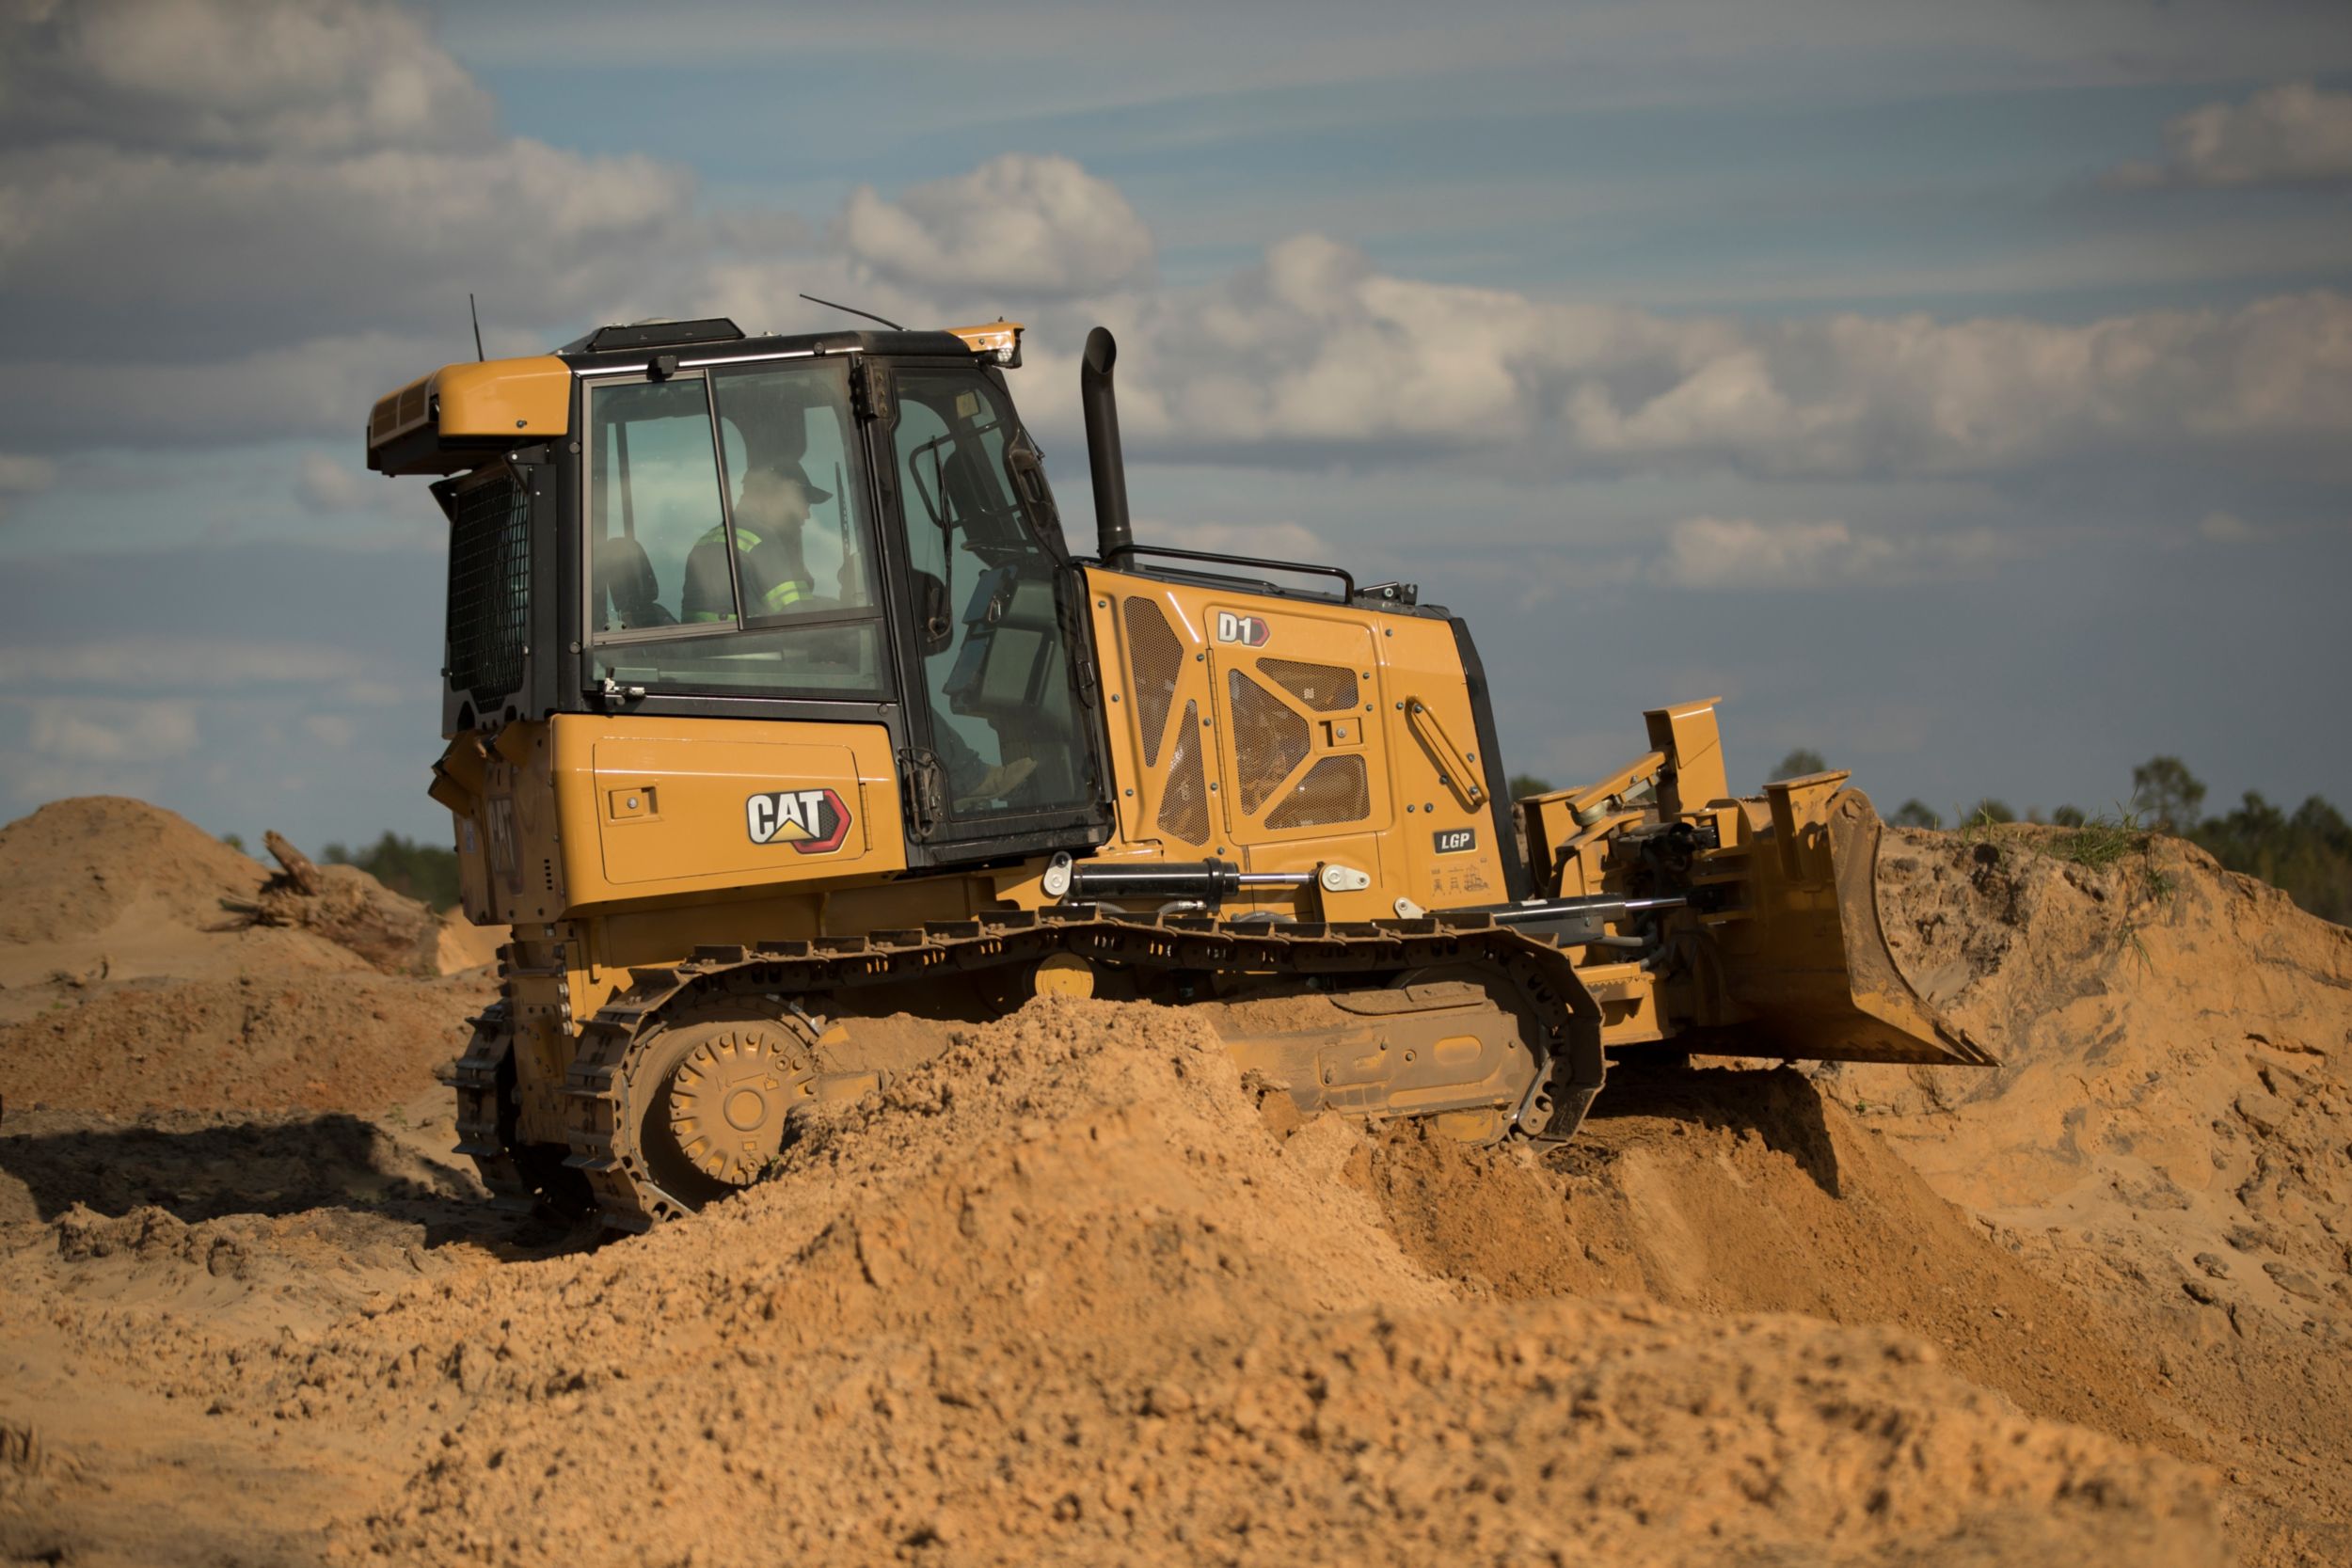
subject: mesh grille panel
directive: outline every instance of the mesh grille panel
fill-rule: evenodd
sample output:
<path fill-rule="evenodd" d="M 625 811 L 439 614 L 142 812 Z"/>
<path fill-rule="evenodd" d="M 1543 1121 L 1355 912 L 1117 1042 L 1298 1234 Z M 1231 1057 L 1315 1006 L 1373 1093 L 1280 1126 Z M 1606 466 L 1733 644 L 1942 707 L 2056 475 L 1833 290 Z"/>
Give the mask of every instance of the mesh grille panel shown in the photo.
<path fill-rule="evenodd" d="M 1210 826 L 1197 703 L 1188 702 L 1182 716 L 1182 727 L 1174 741 L 1158 823 L 1160 831 L 1200 846 L 1208 843 Z"/>
<path fill-rule="evenodd" d="M 1296 787 L 1267 815 L 1265 824 L 1270 830 L 1342 823 L 1360 820 L 1370 816 L 1371 806 L 1366 763 L 1361 756 L 1326 756 L 1310 768 Z"/>
<path fill-rule="evenodd" d="M 510 472 L 503 471 L 456 495 L 452 510 L 451 554 L 446 622 L 451 687 L 469 693 L 478 708 L 489 708 L 514 693 L 523 683 L 531 565 L 527 495 Z"/>
<path fill-rule="evenodd" d="M 1306 758 L 1311 748 L 1309 722 L 1240 671 L 1229 672 L 1229 697 L 1241 808 L 1246 814 L 1255 812 L 1263 801 L 1277 793 L 1284 781 Z"/>
<path fill-rule="evenodd" d="M 1308 662 L 1268 658 L 1258 660 L 1259 671 L 1310 708 L 1323 713 L 1352 709 L 1359 700 L 1355 672 L 1345 668 Z"/>
<path fill-rule="evenodd" d="M 1182 645 L 1156 605 L 1149 599 L 1131 596 L 1124 601 L 1124 611 L 1131 666 L 1130 673 L 1146 767 L 1156 765 L 1183 660 Z"/>

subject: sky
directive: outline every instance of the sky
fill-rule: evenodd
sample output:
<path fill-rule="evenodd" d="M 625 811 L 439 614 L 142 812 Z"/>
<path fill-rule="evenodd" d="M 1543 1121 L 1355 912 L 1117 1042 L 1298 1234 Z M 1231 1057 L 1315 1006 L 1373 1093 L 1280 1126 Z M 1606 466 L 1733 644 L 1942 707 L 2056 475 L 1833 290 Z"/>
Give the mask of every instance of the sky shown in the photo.
<path fill-rule="evenodd" d="M 2150 755 L 2177 753 L 2228 803 L 2245 790 L 2352 805 L 2345 595 L 2352 579 L 2352 34 L 2341 4 L 1823 3 L 1105 5 L 395 5 L 383 0 L 0 1 L 0 818 L 77 793 L 131 793 L 251 842 L 272 826 L 308 846 L 451 832 L 423 792 L 437 740 L 444 528 L 421 482 L 366 474 L 361 427 L 375 396 L 470 352 L 469 291 L 492 355 L 535 353 L 608 321 L 726 314 L 755 332 L 839 325 L 802 291 L 925 325 L 1012 316 L 1030 327 L 1015 388 L 1075 538 L 1091 535 L 1075 358 L 1089 326 L 1113 327 L 1138 536 L 1411 579 L 1477 629 L 1510 768 L 1572 784 L 1640 753 L 1643 708 L 1719 694 L 1734 784 L 1752 789 L 1791 748 L 1820 751 L 1881 802 L 2116 805 Z"/>

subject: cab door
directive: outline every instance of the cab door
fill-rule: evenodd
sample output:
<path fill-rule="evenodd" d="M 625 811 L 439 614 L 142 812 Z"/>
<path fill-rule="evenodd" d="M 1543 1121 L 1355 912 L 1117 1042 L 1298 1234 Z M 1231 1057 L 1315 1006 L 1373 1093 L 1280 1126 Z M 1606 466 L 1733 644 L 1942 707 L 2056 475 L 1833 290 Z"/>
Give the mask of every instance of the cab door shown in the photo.
<path fill-rule="evenodd" d="M 892 361 L 876 404 L 875 469 L 886 475 L 904 634 L 898 651 L 907 703 L 909 835 L 939 860 L 1099 844 L 1109 830 L 1095 714 L 1077 676 L 1085 662 L 1084 641 L 1072 635 L 1073 574 L 1016 491 L 1009 457 L 1025 440 L 1002 386 L 970 364 Z"/>

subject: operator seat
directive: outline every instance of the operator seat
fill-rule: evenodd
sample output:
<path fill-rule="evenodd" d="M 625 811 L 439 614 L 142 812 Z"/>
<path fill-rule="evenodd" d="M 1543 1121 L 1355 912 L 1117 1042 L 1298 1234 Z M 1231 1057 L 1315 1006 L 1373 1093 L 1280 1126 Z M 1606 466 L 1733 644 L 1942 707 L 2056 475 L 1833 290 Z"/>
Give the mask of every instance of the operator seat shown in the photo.
<path fill-rule="evenodd" d="M 635 629 L 675 625 L 675 618 L 658 602 L 658 581 L 645 549 L 633 537 L 613 534 L 598 542 L 595 551 L 595 576 L 604 596 L 608 597 L 617 629 Z"/>

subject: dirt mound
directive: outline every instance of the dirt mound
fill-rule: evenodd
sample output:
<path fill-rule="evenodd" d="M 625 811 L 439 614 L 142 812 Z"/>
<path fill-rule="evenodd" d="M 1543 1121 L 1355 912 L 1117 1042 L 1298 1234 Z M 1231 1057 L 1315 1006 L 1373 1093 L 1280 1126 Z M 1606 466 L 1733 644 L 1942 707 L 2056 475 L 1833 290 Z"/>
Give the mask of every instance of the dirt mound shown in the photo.
<path fill-rule="evenodd" d="M 794 1146 L 774 1180 L 691 1221 L 588 1254 L 438 1279 L 313 1338 L 216 1357 L 157 1387 L 187 1401 L 235 1397 L 336 1429 L 380 1422 L 420 1433 L 414 1472 L 391 1497 L 337 1536 L 345 1552 L 508 1562 L 864 1560 L 1423 1560 L 1468 1551 L 1482 1559 L 1668 1563 L 1772 1560 L 1979 1562 L 2065 1552 L 2193 1563 L 2220 1560 L 2206 1483 L 2174 1463 L 2090 1433 L 2033 1418 L 1949 1374 L 1911 1337 L 1780 1317 L 1708 1319 L 1634 1304 L 1469 1301 L 1402 1254 L 1358 1180 L 1362 1137 L 1336 1118 L 1274 1136 L 1223 1051 L 1193 1020 L 1090 1004 L 1036 1004 Z"/>
<path fill-rule="evenodd" d="M 431 912 L 352 866 L 310 867 L 306 892 L 170 813 L 130 800 L 96 797 L 55 802 L 0 830 L 0 1092 L 13 1112 L 36 1105 L 124 1117 L 164 1111 L 380 1110 L 416 1095 L 464 1044 L 466 1018 L 490 999 L 482 975 L 458 984 L 388 975 L 433 975 L 448 939 Z"/>
<path fill-rule="evenodd" d="M 182 982 L 144 981 L 109 987 L 80 1005 L 0 1027 L 0 1064 L 5 1064 L 7 1102 L 10 1108 L 42 1107 L 130 1116 L 166 1110 L 264 1111 L 343 1109 L 376 1112 L 432 1088 L 435 1071 L 463 1050 L 469 1018 L 495 994 L 478 978 L 414 980 L 367 973 L 327 977 L 281 974 Z"/>
<path fill-rule="evenodd" d="M 1283 1129 L 1195 1019 L 1166 1010 L 1045 1002 L 980 1030 L 866 1102 L 814 1123 L 749 1195 L 649 1236 L 556 1253 L 473 1201 L 445 1154 L 451 1132 L 382 1113 L 456 1047 L 454 1016 L 487 991 L 342 972 L 90 988 L 87 1006 L 0 1031 L 10 1106 L 0 1154 L 0 1554 L 79 1560 L 1064 1561 L 2218 1562 L 2305 1563 L 2352 1560 L 2344 1411 L 2352 938 L 2165 842 L 2095 867 L 2059 858 L 2068 842 L 2024 832 L 1988 847 L 1898 833 L 1885 863 L 1891 936 L 1914 978 L 2005 1055 L 1998 1071 L 1619 1069 L 1577 1144 L 1542 1159 L 1324 1119 Z M 214 1104 L 123 1126 L 78 1110 L 16 1115 L 52 1060 L 85 1105 Z M 300 1098 L 382 1071 L 368 1094 Z"/>
<path fill-rule="evenodd" d="M 2352 1307 L 2344 1243 L 2352 1235 L 2352 930 L 2306 915 L 2274 888 L 2222 870 L 2200 850 L 2166 837 L 2108 868 L 2083 868 L 2047 852 L 2062 835 L 2046 832 L 1967 845 L 1944 834 L 1906 833 L 1886 858 L 1890 941 L 1949 1012 L 1995 1041 L 2004 1065 L 1990 1073 L 1950 1073 L 1849 1067 L 1820 1073 L 1824 1088 L 1867 1113 L 1941 1192 L 2023 1232 L 2061 1235 L 2126 1268 L 2108 1282 L 2135 1286 L 2151 1264 L 2176 1258 L 2181 1279 L 2233 1278 L 2229 1298 L 2295 1324 Z M 2221 1257 L 2231 1267 L 2215 1275 L 2194 1262 L 2200 1253 Z"/>
<path fill-rule="evenodd" d="M 469 921 L 460 908 L 444 911 L 437 922 L 434 937 L 435 972 L 448 976 L 495 964 L 509 933 L 506 927 L 479 927 Z"/>
<path fill-rule="evenodd" d="M 1373 1181 L 1396 1234 L 1415 1259 L 1448 1275 L 1508 1297 L 1624 1292 L 1706 1312 L 1796 1312 L 1850 1324 L 1886 1324 L 1936 1343 L 1955 1371 L 2010 1396 L 2026 1410 L 2188 1453 L 2195 1449 L 2148 1402 L 2160 1381 L 2153 1355 L 2133 1353 L 2103 1314 L 2023 1265 L 1798 1073 L 1783 1070 L 1618 1071 L 1576 1142 L 1545 1158 L 1518 1148 L 1469 1149 L 1406 1125 L 1379 1140 Z"/>
<path fill-rule="evenodd" d="M 0 829 L 0 943 L 46 943 L 101 931 L 136 903 L 155 903 L 191 926 L 222 923 L 222 899 L 251 899 L 269 874 L 265 867 L 169 812 L 126 797 L 88 797 L 56 801 Z"/>
<path fill-rule="evenodd" d="M 104 983 L 152 977 L 210 978 L 257 973 L 346 972 L 364 967 L 395 974 L 433 974 L 474 967 L 476 944 L 460 943 L 446 955 L 441 925 L 425 906 L 392 892 L 355 866 L 309 867 L 316 885 L 298 897 L 283 886 L 287 879 L 167 811 L 125 798 L 87 797 L 55 802 L 0 829 L 0 1022 L 72 1003 Z"/>
<path fill-rule="evenodd" d="M 2003 1057 L 1999 1069 L 1978 1073 L 1851 1066 L 1820 1069 L 1815 1081 L 1883 1135 L 1937 1192 L 1970 1212 L 2005 1251 L 2105 1309 L 2156 1358 L 2170 1416 L 2239 1476 L 2302 1519 L 2326 1522 L 2335 1552 L 2352 1554 L 2352 1467 L 2343 1464 L 2352 1382 L 2352 931 L 2304 913 L 2274 888 L 2223 870 L 2194 847 L 2162 836 L 2131 844 L 2101 864 L 2082 864 L 2084 844 L 2062 831 L 2018 828 L 1984 841 L 1912 831 L 1893 836 L 1881 861 L 1889 942 L 1925 990 Z"/>

